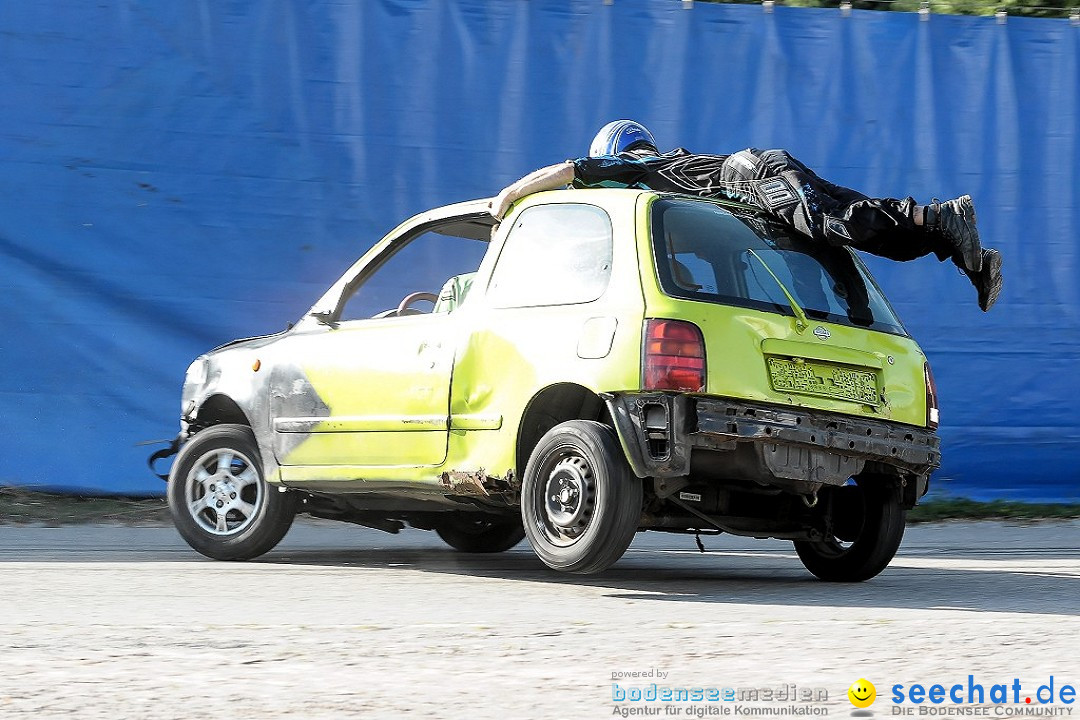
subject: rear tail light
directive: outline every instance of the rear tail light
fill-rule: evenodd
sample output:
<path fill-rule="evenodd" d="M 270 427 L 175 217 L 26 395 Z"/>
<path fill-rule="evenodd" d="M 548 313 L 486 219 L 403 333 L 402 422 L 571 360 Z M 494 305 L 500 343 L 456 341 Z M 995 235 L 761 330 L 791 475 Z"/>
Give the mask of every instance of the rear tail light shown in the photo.
<path fill-rule="evenodd" d="M 924 363 L 924 373 L 926 392 L 927 426 L 932 429 L 937 429 L 939 422 L 939 412 L 938 399 L 934 377 L 931 369 L 929 363 Z"/>
<path fill-rule="evenodd" d="M 704 342 L 701 330 L 694 324 L 682 321 L 661 319 L 650 319 L 646 322 L 643 359 L 643 390 L 666 390 L 699 392 L 705 389 L 706 367 Z"/>

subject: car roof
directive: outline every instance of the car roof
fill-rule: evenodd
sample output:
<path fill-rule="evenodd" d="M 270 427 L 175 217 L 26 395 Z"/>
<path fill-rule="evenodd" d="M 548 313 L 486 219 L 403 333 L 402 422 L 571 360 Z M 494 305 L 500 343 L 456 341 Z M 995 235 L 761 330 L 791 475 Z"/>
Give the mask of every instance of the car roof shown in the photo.
<path fill-rule="evenodd" d="M 465 237 L 485 237 L 496 222 L 489 212 L 490 207 L 495 198 L 481 198 L 451 204 L 431 209 L 410 218 L 407 222 L 411 225 L 423 224 L 453 217 L 476 216 L 450 228 L 446 228 L 447 232 Z M 597 200 L 602 201 L 603 196 L 625 198 L 630 195 L 638 196 L 647 194 L 655 197 L 714 203 L 728 209 L 734 209 L 746 212 L 761 214 L 763 210 L 754 206 L 722 198 L 712 198 L 686 194 L 663 192 L 632 188 L 571 188 L 573 200 L 584 200 L 575 193 L 598 194 Z M 549 197 L 563 190 L 554 190 L 533 194 L 539 196 Z"/>

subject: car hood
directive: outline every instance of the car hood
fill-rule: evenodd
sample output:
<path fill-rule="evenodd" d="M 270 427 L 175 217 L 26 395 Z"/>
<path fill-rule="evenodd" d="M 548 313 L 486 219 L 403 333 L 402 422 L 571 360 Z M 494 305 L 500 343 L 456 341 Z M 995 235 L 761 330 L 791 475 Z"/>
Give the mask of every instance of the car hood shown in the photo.
<path fill-rule="evenodd" d="M 287 334 L 291 328 L 271 334 L 250 337 L 233 340 L 218 346 L 206 353 L 206 355 L 211 355 L 216 354 L 228 349 L 257 349 L 268 345 Z"/>

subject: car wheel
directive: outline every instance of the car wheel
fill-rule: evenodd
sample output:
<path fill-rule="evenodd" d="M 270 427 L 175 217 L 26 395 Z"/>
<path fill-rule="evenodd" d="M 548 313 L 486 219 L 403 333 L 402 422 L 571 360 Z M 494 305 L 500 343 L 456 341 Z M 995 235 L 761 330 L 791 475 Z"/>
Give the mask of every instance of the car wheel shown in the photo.
<path fill-rule="evenodd" d="M 499 518 L 473 518 L 465 516 L 454 516 L 453 518 L 440 521 L 435 528 L 436 533 L 452 548 L 466 553 L 494 553 L 506 551 L 517 545 L 525 536 L 525 532 L 518 518 L 507 520 Z"/>
<path fill-rule="evenodd" d="M 171 471 L 167 494 L 170 509 L 176 528 L 191 547 L 203 555 L 220 560 L 247 560 L 268 552 L 283 538 L 291 525 L 296 512 L 297 500 L 293 492 L 280 492 L 266 483 L 263 477 L 260 453 L 252 431 L 244 425 L 222 424 L 200 431 L 182 447 Z"/>
<path fill-rule="evenodd" d="M 834 489 L 833 518 L 834 535 L 822 541 L 794 541 L 794 547 L 801 561 L 809 571 L 822 580 L 836 582 L 859 582 L 872 578 L 881 572 L 894 557 L 901 543 L 905 527 L 906 513 L 895 485 L 887 479 L 878 477 L 868 477 L 858 480 L 857 484 Z"/>
<path fill-rule="evenodd" d="M 533 549 L 543 562 L 553 569 L 582 574 L 600 572 L 617 561 L 632 541 L 640 521 L 643 494 L 641 481 L 631 473 L 613 429 L 598 422 L 576 420 L 559 424 L 543 436 L 531 454 L 523 479 L 521 508 L 524 527 Z"/>

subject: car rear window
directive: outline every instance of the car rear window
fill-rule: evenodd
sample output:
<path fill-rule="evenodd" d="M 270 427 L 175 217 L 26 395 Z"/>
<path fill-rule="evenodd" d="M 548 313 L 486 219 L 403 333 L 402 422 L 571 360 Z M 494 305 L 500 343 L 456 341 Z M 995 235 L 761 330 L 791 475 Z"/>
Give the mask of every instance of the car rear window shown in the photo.
<path fill-rule="evenodd" d="M 850 250 L 810 240 L 754 213 L 727 209 L 705 200 L 661 198 L 652 205 L 652 230 L 658 277 L 663 291 L 670 296 L 794 315 L 780 282 L 811 319 L 876 330 L 901 335 L 908 334 L 864 266 Z"/>

